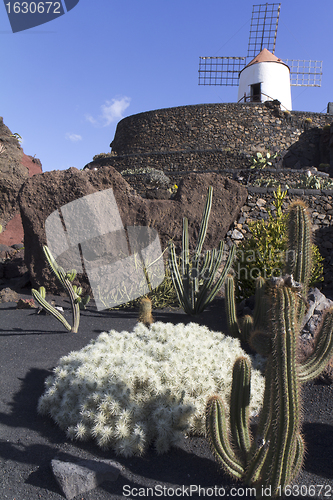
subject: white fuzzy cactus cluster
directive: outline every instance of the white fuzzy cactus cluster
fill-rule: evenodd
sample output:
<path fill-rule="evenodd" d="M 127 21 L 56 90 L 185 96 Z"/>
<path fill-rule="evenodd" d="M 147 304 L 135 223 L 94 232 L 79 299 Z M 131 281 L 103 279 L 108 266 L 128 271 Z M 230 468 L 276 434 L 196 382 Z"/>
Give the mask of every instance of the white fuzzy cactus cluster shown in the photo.
<path fill-rule="evenodd" d="M 85 347 L 62 358 L 51 376 L 46 379 L 46 390 L 39 400 L 38 409 L 40 414 L 49 414 L 71 439 L 84 440 L 94 438 L 103 449 L 112 448 L 118 454 L 125 456 L 143 453 L 152 442 L 159 454 L 165 452 L 185 434 L 205 435 L 205 408 L 208 396 L 218 393 L 227 400 L 230 395 L 233 364 L 236 358 L 245 355 L 238 340 L 194 323 L 188 325 L 156 322 L 149 329 L 139 322 L 132 332 L 112 330 L 108 333 L 103 333 Z M 261 405 L 264 389 L 264 379 L 258 369 L 264 360 L 257 356 L 251 359 L 253 368 L 251 384 L 251 412 L 257 413 Z"/>

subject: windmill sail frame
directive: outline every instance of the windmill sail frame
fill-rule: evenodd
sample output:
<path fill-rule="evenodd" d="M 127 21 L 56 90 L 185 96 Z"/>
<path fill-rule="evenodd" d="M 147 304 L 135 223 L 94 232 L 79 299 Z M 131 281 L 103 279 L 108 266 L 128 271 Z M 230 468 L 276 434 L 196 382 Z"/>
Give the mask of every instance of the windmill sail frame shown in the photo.
<path fill-rule="evenodd" d="M 248 52 L 246 57 L 233 57 L 229 56 L 221 57 L 199 57 L 199 85 L 209 85 L 238 86 L 240 73 L 246 66 L 249 58 L 253 59 L 265 48 L 273 54 L 275 53 L 276 39 L 281 6 L 281 3 L 263 4 L 253 5 L 248 46 Z M 299 86 L 320 87 L 322 74 L 322 61 L 306 60 L 291 60 L 285 59 L 285 64 L 290 67 L 290 86 Z"/>
<path fill-rule="evenodd" d="M 290 74 L 291 86 L 300 86 L 319 87 L 321 86 L 322 72 L 322 61 L 316 60 L 300 60 L 288 59 L 284 61 L 290 69 Z"/>
<path fill-rule="evenodd" d="M 199 85 L 211 85 L 238 86 L 239 80 L 239 72 L 245 67 L 246 61 L 246 57 L 200 57 L 199 64 Z"/>
<path fill-rule="evenodd" d="M 247 57 L 254 57 L 265 48 L 274 54 L 275 50 L 276 40 L 281 3 L 277 4 L 277 3 L 270 4 L 266 3 L 266 4 L 253 5 L 248 47 Z"/>

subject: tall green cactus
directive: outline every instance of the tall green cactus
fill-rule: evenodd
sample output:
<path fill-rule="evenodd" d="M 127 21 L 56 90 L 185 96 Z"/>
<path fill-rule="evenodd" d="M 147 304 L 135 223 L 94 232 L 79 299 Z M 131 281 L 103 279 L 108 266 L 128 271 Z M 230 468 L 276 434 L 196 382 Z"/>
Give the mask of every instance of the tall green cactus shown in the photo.
<path fill-rule="evenodd" d="M 305 206 L 302 202 L 296 202 L 291 205 L 289 213 L 289 246 L 288 261 L 286 267 L 287 274 L 280 278 L 272 278 L 267 282 L 259 277 L 256 283 L 255 306 L 253 316 L 245 316 L 242 321 L 237 320 L 233 277 L 228 275 L 225 285 L 225 295 L 228 326 L 231 335 L 249 343 L 254 350 L 267 357 L 265 373 L 265 394 L 258 427 L 249 449 L 249 426 L 247 414 L 247 402 L 251 376 L 249 362 L 241 358 L 235 363 L 230 404 L 230 423 L 223 402 L 217 395 L 208 400 L 206 424 L 209 441 L 213 452 L 223 467 L 228 473 L 250 485 L 258 486 L 257 492 L 260 497 L 260 487 L 272 487 L 272 497 L 283 494 L 283 489 L 298 473 L 302 465 L 304 450 L 304 443 L 300 432 L 301 416 L 300 385 L 317 377 L 325 367 L 333 353 L 333 308 L 326 312 L 318 334 L 318 339 L 312 355 L 302 363 L 297 362 L 296 352 L 305 310 L 305 303 L 311 268 L 311 222 Z"/>
<path fill-rule="evenodd" d="M 256 434 L 252 439 L 250 434 L 248 410 L 251 376 L 250 372 L 251 368 L 250 361 L 246 358 L 238 358 L 234 366 L 229 419 L 223 402 L 219 396 L 214 396 L 209 399 L 206 412 L 206 431 L 212 451 L 227 473 L 249 485 L 256 486 L 257 496 L 261 496 L 262 489 L 271 486 L 272 496 L 279 496 L 285 487 L 296 477 L 302 465 L 304 452 L 304 444 L 300 429 L 301 425 L 301 409 L 300 384 L 313 379 L 323 368 L 333 354 L 333 308 L 328 311 L 319 333 L 319 340 L 311 357 L 301 364 L 297 362 L 297 348 L 299 333 L 296 317 L 302 300 L 298 291 L 284 282 L 272 284 L 267 293 L 269 308 L 269 315 L 266 332 L 257 330 L 252 333 L 249 343 L 263 347 L 258 349 L 268 353 L 265 375 L 265 389 L 263 405 Z"/>
<path fill-rule="evenodd" d="M 305 309 L 305 303 L 307 296 L 309 284 L 311 276 L 312 260 L 312 251 L 311 221 L 305 205 L 302 201 L 296 201 L 290 205 L 288 213 L 288 249 L 286 263 L 286 273 L 293 276 L 294 280 L 302 284 L 302 295 L 304 299 L 300 304 L 297 319 L 299 320 L 304 315 Z"/>
<path fill-rule="evenodd" d="M 228 258 L 221 274 L 217 281 L 213 285 L 214 279 L 222 262 L 224 247 L 224 242 L 220 242 L 218 249 L 209 250 L 202 254 L 203 244 L 206 236 L 209 216 L 211 210 L 213 191 L 213 187 L 209 186 L 202 220 L 199 232 L 197 245 L 192 258 L 190 258 L 188 233 L 188 219 L 184 217 L 183 222 L 182 244 L 181 275 L 178 268 L 175 247 L 171 241 L 169 244 L 169 265 L 171 272 L 172 278 L 180 304 L 186 313 L 192 315 L 201 313 L 205 308 L 214 298 L 221 287 L 230 268 L 234 259 L 236 247 L 234 245 L 229 252 Z"/>
<path fill-rule="evenodd" d="M 255 330 L 263 330 L 265 323 L 265 319 L 267 315 L 267 286 L 270 282 L 283 284 L 285 280 L 296 289 L 297 288 L 303 299 L 298 303 L 297 321 L 300 325 L 305 312 L 305 306 L 309 283 L 311 276 L 311 254 L 312 250 L 311 227 L 311 221 L 305 205 L 302 201 L 296 201 L 290 205 L 288 216 L 288 250 L 286 253 L 285 277 L 278 278 L 274 278 L 266 283 L 264 279 L 260 277 L 256 280 L 255 307 L 251 323 L 247 316 L 240 323 L 236 316 L 236 308 L 234 288 L 234 281 L 232 276 L 227 277 L 225 283 L 225 294 L 228 328 L 231 336 L 240 338 L 243 341 L 248 342 L 251 335 Z"/>
<path fill-rule="evenodd" d="M 76 276 L 76 270 L 66 273 L 63 268 L 58 265 L 47 246 L 43 246 L 43 250 L 48 263 L 52 271 L 66 290 L 69 296 L 71 304 L 73 320 L 73 326 L 70 325 L 61 313 L 46 301 L 46 292 L 44 287 L 40 287 L 39 291 L 32 289 L 32 294 L 34 298 L 44 310 L 52 315 L 65 326 L 66 329 L 74 333 L 78 332 L 80 317 L 80 307 L 84 308 L 90 299 L 89 295 L 81 299 L 82 288 L 71 284 Z"/>
<path fill-rule="evenodd" d="M 267 298 L 265 294 L 266 285 L 265 284 L 265 280 L 260 276 L 256 281 L 255 306 L 253 317 L 246 315 L 241 322 L 237 319 L 236 310 L 236 306 L 234 286 L 234 280 L 232 276 L 228 275 L 225 281 L 225 291 L 226 313 L 229 333 L 233 338 L 238 338 L 244 342 L 249 342 L 252 331 L 264 328 L 266 320 L 267 310 Z"/>

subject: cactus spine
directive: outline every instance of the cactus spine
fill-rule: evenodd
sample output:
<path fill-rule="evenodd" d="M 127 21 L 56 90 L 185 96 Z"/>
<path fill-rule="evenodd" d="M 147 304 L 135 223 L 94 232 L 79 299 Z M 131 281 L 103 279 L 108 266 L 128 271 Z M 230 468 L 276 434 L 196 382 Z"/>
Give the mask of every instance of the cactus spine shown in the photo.
<path fill-rule="evenodd" d="M 273 278 L 267 283 L 261 278 L 257 279 L 255 296 L 256 306 L 252 317 L 245 317 L 241 324 L 236 318 L 233 277 L 228 276 L 226 283 L 227 320 L 231 335 L 236 336 L 249 343 L 257 352 L 268 357 L 265 372 L 265 390 L 263 403 L 256 435 L 251 439 L 247 412 L 248 404 L 248 394 L 251 378 L 249 361 L 241 358 L 235 361 L 230 406 L 230 418 L 228 422 L 223 401 L 217 396 L 210 397 L 206 411 L 206 429 L 211 448 L 226 472 L 250 485 L 264 487 L 271 486 L 273 497 L 278 496 L 279 492 L 295 478 L 302 466 L 305 446 L 301 434 L 301 408 L 300 387 L 302 383 L 313 379 L 323 370 L 333 353 L 333 308 L 327 311 L 319 331 L 318 340 L 313 353 L 308 359 L 301 363 L 297 362 L 297 348 L 304 310 L 305 295 L 309 283 L 311 266 L 311 224 L 303 202 L 296 202 L 291 206 L 289 221 L 289 234 L 292 259 L 287 264 L 287 275 L 282 278 Z"/>
<path fill-rule="evenodd" d="M 32 294 L 34 298 L 39 304 L 40 306 L 52 315 L 65 326 L 66 329 L 74 333 L 78 332 L 80 317 L 80 306 L 81 300 L 85 306 L 89 300 L 87 297 L 81 299 L 82 288 L 79 288 L 72 284 L 76 276 L 76 271 L 74 269 L 67 273 L 57 264 L 48 247 L 44 245 L 43 250 L 48 263 L 52 271 L 66 290 L 69 296 L 71 304 L 73 320 L 73 326 L 71 326 L 60 312 L 47 302 L 45 298 L 46 292 L 44 287 L 40 287 L 39 291 L 32 289 Z"/>
<path fill-rule="evenodd" d="M 222 262 L 224 247 L 224 241 L 219 243 L 218 249 L 209 250 L 202 254 L 203 244 L 206 236 L 209 217 L 211 209 L 213 192 L 213 187 L 209 185 L 203 216 L 200 227 L 197 245 L 192 258 L 190 260 L 188 230 L 188 218 L 183 218 L 182 247 L 182 274 L 180 274 L 177 263 L 175 247 L 171 241 L 169 244 L 169 265 L 171 272 L 172 278 L 180 304 L 186 313 L 192 315 L 201 313 L 205 308 L 214 298 L 223 284 L 224 280 L 231 267 L 234 257 L 236 248 L 234 245 L 229 252 L 228 258 L 221 274 L 217 281 L 213 285 L 214 279 Z"/>

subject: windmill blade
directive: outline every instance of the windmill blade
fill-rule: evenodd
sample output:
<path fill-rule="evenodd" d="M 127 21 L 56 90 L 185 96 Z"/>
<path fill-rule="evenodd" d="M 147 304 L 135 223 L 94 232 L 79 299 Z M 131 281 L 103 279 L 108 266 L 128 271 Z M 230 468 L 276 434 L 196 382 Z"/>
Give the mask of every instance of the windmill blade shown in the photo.
<path fill-rule="evenodd" d="M 304 86 L 319 87 L 321 86 L 322 72 L 322 61 L 314 60 L 288 60 L 288 59 L 284 61 L 290 67 L 290 74 L 291 86 Z"/>
<path fill-rule="evenodd" d="M 267 4 L 254 5 L 253 8 L 251 22 L 247 57 L 254 57 L 265 48 L 274 54 L 275 50 L 276 39 L 281 3 L 277 4 L 277 3 L 270 4 L 266 3 Z"/>
<path fill-rule="evenodd" d="M 246 57 L 200 57 L 199 62 L 199 85 L 215 85 L 234 86 L 238 86 L 239 80 L 239 73 L 245 67 Z"/>

